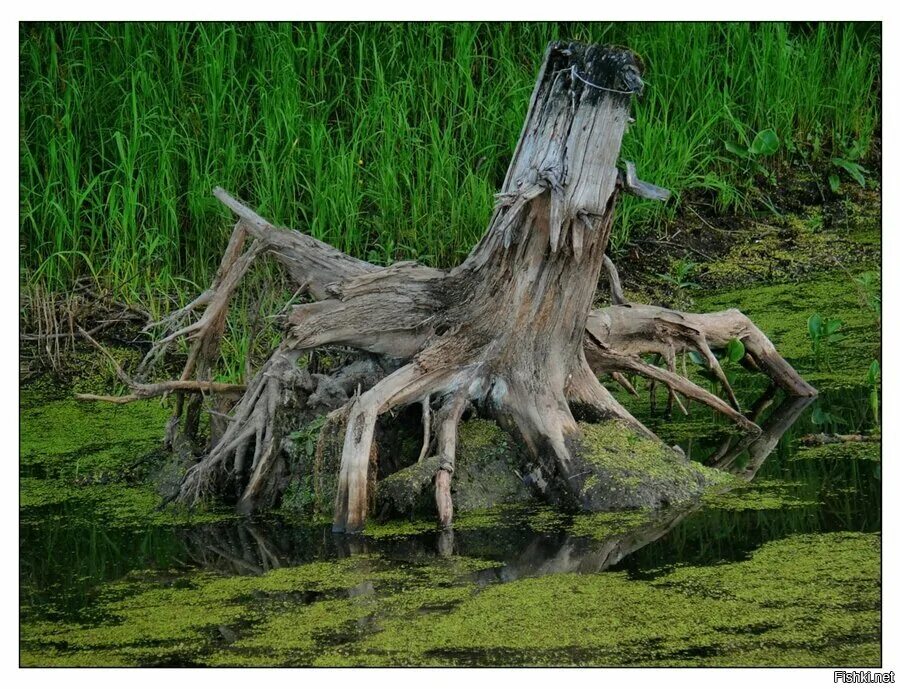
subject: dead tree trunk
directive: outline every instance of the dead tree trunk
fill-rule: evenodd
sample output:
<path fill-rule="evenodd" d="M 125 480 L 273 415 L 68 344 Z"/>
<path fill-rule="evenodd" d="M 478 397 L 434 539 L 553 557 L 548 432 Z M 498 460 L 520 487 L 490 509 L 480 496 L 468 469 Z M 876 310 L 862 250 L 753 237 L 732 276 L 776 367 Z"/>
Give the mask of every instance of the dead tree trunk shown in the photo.
<path fill-rule="evenodd" d="M 295 282 L 317 301 L 291 309 L 283 343 L 248 386 L 218 444 L 186 475 L 179 498 L 189 504 L 218 489 L 225 476 L 246 475 L 240 507 L 251 510 L 264 492 L 282 441 L 274 420 L 300 353 L 325 345 L 345 345 L 401 364 L 375 384 L 361 391 L 334 417 L 346 424 L 334 516 L 335 531 L 357 531 L 364 526 L 369 503 L 370 470 L 376 419 L 391 409 L 419 402 L 426 411 L 425 458 L 433 445 L 437 460 L 436 495 L 442 525 L 452 520 L 451 479 L 454 470 L 457 426 L 469 403 L 493 415 L 531 453 L 534 486 L 555 502 L 588 510 L 592 501 L 583 489 L 592 469 L 583 459 L 576 416 L 594 421 L 616 419 L 649 438 L 654 436 L 612 397 L 596 376 L 629 372 L 658 380 L 672 391 L 716 407 L 749 430 L 759 430 L 741 414 L 732 394 L 732 406 L 674 372 L 674 353 L 693 348 L 703 353 L 714 371 L 720 371 L 711 350 L 736 337 L 747 343 L 747 359 L 795 395 L 815 393 L 775 351 L 763 334 L 736 311 L 704 316 L 626 304 L 613 274 L 616 306 L 591 313 L 592 300 L 605 257 L 617 195 L 623 190 L 661 200 L 669 194 L 637 179 L 633 165 L 617 170 L 620 145 L 628 121 L 631 95 L 642 91 L 641 64 L 630 51 L 614 47 L 553 43 L 546 53 L 517 146 L 486 234 L 461 265 L 447 272 L 408 262 L 381 268 L 352 258 L 300 232 L 280 230 L 218 188 L 215 193 L 240 219 L 213 288 L 162 324 L 169 329 L 146 358 L 152 363 L 176 337 L 195 338 L 186 370 L 171 389 L 185 392 L 184 382 L 196 374 L 207 380 L 229 298 L 253 258 L 267 253 L 283 264 Z M 645 353 L 662 353 L 670 368 L 654 368 L 639 357 Z M 185 325 L 186 316 L 202 305 L 206 311 L 195 323 Z M 241 254 L 246 236 L 253 240 Z"/>

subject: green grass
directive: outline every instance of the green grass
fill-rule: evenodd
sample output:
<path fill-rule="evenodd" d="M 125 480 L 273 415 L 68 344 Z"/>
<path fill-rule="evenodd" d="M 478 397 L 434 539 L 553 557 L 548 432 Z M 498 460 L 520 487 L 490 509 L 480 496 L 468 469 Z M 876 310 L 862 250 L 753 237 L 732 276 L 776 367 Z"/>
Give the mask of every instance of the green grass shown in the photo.
<path fill-rule="evenodd" d="M 865 149 L 878 127 L 880 38 L 877 26 L 756 24 L 185 24 L 22 24 L 20 29 L 21 257 L 24 278 L 64 290 L 76 276 L 91 274 L 132 300 L 193 288 L 208 278 L 227 239 L 231 218 L 209 193 L 217 183 L 239 195 L 274 222 L 296 227 L 355 255 L 381 262 L 413 258 L 444 267 L 460 261 L 483 231 L 520 128 L 544 47 L 553 37 L 626 44 L 644 57 L 649 89 L 624 144 L 623 156 L 635 160 L 644 178 L 674 190 L 677 200 L 691 189 L 711 189 L 721 207 L 734 206 L 745 196 L 747 171 L 725 152 L 725 141 L 747 144 L 757 130 L 773 127 L 782 139 L 837 150 L 858 139 Z M 675 209 L 624 198 L 613 239 L 619 246 L 640 227 L 649 231 Z"/>

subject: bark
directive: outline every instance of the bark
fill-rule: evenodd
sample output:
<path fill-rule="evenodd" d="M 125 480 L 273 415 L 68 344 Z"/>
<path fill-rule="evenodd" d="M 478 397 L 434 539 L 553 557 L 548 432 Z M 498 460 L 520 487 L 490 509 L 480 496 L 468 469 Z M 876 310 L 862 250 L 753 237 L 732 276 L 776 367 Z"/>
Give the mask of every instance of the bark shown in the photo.
<path fill-rule="evenodd" d="M 241 510 L 250 510 L 271 500 L 284 432 L 276 419 L 296 384 L 297 360 L 302 353 L 328 344 L 348 347 L 376 356 L 387 374 L 362 386 L 335 416 L 345 425 L 334 511 L 335 531 L 362 530 L 370 505 L 377 418 L 396 408 L 419 403 L 426 409 L 422 460 L 436 464 L 435 491 L 441 525 L 450 525 L 453 511 L 450 484 L 455 464 L 457 425 L 467 405 L 474 404 L 494 416 L 530 453 L 537 488 L 556 503 L 590 509 L 592 505 L 578 500 L 591 469 L 581 455 L 578 419 L 621 421 L 642 435 L 654 438 L 598 381 L 597 375 L 638 374 L 667 385 L 671 391 L 713 406 L 750 431 L 759 431 L 741 412 L 732 392 L 730 405 L 674 372 L 674 355 L 689 349 L 700 351 L 717 374 L 722 372 L 712 351 L 736 337 L 745 342 L 748 361 L 794 395 L 814 394 L 751 322 L 735 311 L 718 314 L 690 314 L 626 303 L 613 263 L 605 256 L 617 195 L 623 191 L 662 201 L 669 192 L 638 180 L 633 164 L 617 169 L 619 149 L 629 115 L 631 94 L 641 92 L 640 62 L 630 51 L 621 48 L 554 43 L 547 50 L 519 140 L 485 235 L 462 264 L 447 272 L 406 261 L 382 268 L 348 256 L 300 231 L 280 230 L 219 188 L 214 194 L 240 217 L 213 286 L 196 300 L 158 325 L 165 330 L 146 359 L 147 371 L 170 343 L 183 336 L 194 341 L 178 386 L 192 378 L 207 387 L 231 294 L 254 260 L 263 254 L 275 258 L 313 302 L 290 309 L 283 343 L 248 385 L 233 412 L 226 432 L 185 478 L 178 499 L 191 505 L 220 489 L 224 477 L 238 477 Z M 594 292 L 605 263 L 615 305 L 591 313 Z M 184 416 L 188 432 L 196 427 L 179 398 L 171 428 Z M 668 370 L 644 363 L 641 354 L 662 354 Z M 203 314 L 191 323 L 187 319 L 202 306 Z M 180 395 L 191 390 L 175 386 Z"/>

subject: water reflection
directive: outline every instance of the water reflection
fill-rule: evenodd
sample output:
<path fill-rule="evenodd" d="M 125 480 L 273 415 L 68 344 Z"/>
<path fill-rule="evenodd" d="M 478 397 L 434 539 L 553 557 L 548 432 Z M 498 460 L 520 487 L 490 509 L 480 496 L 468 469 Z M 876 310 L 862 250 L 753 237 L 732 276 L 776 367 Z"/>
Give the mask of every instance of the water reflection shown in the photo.
<path fill-rule="evenodd" d="M 490 528 L 493 545 L 486 554 L 484 538 L 476 529 L 455 532 L 451 529 L 418 534 L 406 538 L 380 539 L 332 533 L 326 524 L 316 527 L 286 527 L 278 522 L 244 521 L 202 525 L 184 534 L 188 556 L 195 565 L 235 574 L 260 574 L 270 569 L 299 563 L 313 558 L 346 557 L 367 553 L 376 553 L 390 558 L 409 559 L 432 556 L 468 555 L 489 556 L 507 562 L 504 566 L 478 574 L 479 581 L 510 581 L 521 577 L 566 572 L 600 572 L 618 563 L 628 555 L 664 537 L 690 515 L 702 509 L 701 502 L 669 509 L 652 516 L 645 523 L 622 530 L 605 539 L 569 535 L 564 524 L 550 530 L 535 532 L 528 524 L 528 511 L 511 515 L 506 521 Z M 752 480 L 785 433 L 810 403 L 809 398 L 787 398 L 762 422 L 762 435 L 748 438 L 728 437 L 713 455 L 714 464 L 748 481 Z M 757 420 L 771 401 L 771 396 L 754 411 Z"/>
<path fill-rule="evenodd" d="M 693 503 L 669 509 L 656 515 L 646 523 L 602 540 L 580 537 L 567 536 L 557 545 L 550 545 L 545 537 L 538 536 L 519 557 L 512 562 L 491 572 L 479 573 L 480 579 L 491 578 L 504 582 L 527 576 L 537 576 L 560 573 L 597 573 L 616 565 L 627 556 L 666 536 L 688 516 L 702 509 L 702 503 Z M 776 447 L 784 434 L 794 423 L 811 402 L 811 398 L 786 398 L 762 425 L 762 434 L 735 442 L 733 436 L 727 439 L 714 457 L 717 468 L 730 471 L 746 481 L 751 481 L 765 460 Z M 765 404 L 757 407 L 752 415 L 752 420 L 758 420 L 762 411 L 769 406 L 772 397 L 768 396 Z M 746 453 L 748 460 L 740 462 L 736 460 Z"/>
<path fill-rule="evenodd" d="M 560 572 L 599 572 L 611 568 L 628 570 L 634 577 L 677 563 L 705 563 L 740 559 L 766 541 L 797 533 L 836 530 L 873 531 L 880 528 L 880 492 L 875 473 L 876 463 L 847 458 L 827 464 L 793 461 L 793 438 L 811 430 L 808 399 L 786 399 L 776 404 L 777 397 L 767 392 L 750 412 L 764 430 L 758 437 L 726 436 L 713 444 L 695 443 L 695 452 L 706 446 L 707 463 L 729 471 L 747 481 L 779 479 L 791 483 L 808 505 L 797 509 L 726 511 L 695 504 L 667 510 L 640 524 L 616 528 L 600 538 L 572 535 L 573 515 L 555 515 L 551 522 L 535 523 L 533 509 L 513 510 L 484 527 L 442 532 L 430 528 L 410 535 L 385 538 L 333 534 L 328 523 L 290 523 L 278 518 L 237 519 L 187 527 L 109 528 L 89 514 L 77 522 L 64 515 L 23 522 L 20 532 L 20 564 L 23 604 L 66 614 L 88 607 L 99 583 L 114 580 L 133 570 L 166 571 L 197 567 L 231 575 L 258 575 L 275 568 L 369 553 L 397 563 L 421 562 L 457 554 L 505 563 L 501 566 L 478 573 L 476 581 L 487 583 Z"/>

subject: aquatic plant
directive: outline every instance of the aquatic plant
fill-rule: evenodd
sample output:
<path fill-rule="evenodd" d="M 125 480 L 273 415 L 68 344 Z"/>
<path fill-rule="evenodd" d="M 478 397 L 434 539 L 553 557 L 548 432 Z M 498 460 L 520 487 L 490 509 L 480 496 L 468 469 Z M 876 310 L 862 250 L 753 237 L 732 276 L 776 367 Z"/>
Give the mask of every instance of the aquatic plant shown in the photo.
<path fill-rule="evenodd" d="M 842 171 L 848 175 L 861 187 L 866 187 L 866 176 L 870 172 L 864 167 L 859 162 L 862 155 L 862 151 L 858 141 L 854 141 L 842 156 L 838 157 L 832 157 L 830 161 L 835 170 L 828 175 L 828 179 L 831 190 L 835 194 L 839 192 L 841 183 L 839 172 Z"/>
<path fill-rule="evenodd" d="M 498 563 L 462 557 L 392 564 L 378 557 L 364 555 L 274 570 L 260 576 L 231 576 L 197 573 L 160 578 L 133 576 L 105 587 L 99 605 L 101 616 L 81 623 L 28 620 L 22 628 L 23 665 L 143 665 L 163 663 L 215 665 L 406 665 L 545 665 L 834 666 L 879 664 L 880 582 L 879 535 L 843 532 L 792 536 L 767 543 L 738 561 L 698 566 L 682 565 L 635 579 L 624 571 L 589 574 L 560 573 L 475 586 L 473 577 Z"/>
<path fill-rule="evenodd" d="M 757 132 L 749 144 L 742 145 L 726 140 L 725 149 L 744 163 L 743 167 L 745 171 L 755 175 L 764 177 L 770 182 L 774 180 L 773 173 L 762 164 L 762 160 L 773 156 L 778 152 L 781 146 L 781 141 L 773 128 L 766 128 Z M 746 137 L 744 128 L 740 127 L 739 132 Z"/>
<path fill-rule="evenodd" d="M 697 284 L 689 279 L 696 267 L 696 263 L 682 259 L 674 259 L 669 273 L 658 273 L 657 276 L 665 282 L 671 285 L 677 290 L 683 290 L 690 287 L 697 287 Z"/>
<path fill-rule="evenodd" d="M 869 406 L 872 413 L 873 421 L 876 426 L 880 425 L 879 402 L 879 392 L 881 376 L 880 364 L 877 360 L 873 360 L 867 370 L 866 377 L 866 381 L 869 388 Z"/>
<path fill-rule="evenodd" d="M 843 325 L 843 321 L 835 317 L 824 318 L 816 312 L 808 318 L 807 323 L 808 332 L 811 342 L 812 351 L 817 365 L 824 365 L 830 368 L 830 346 L 846 339 L 844 335 L 838 332 Z"/>

